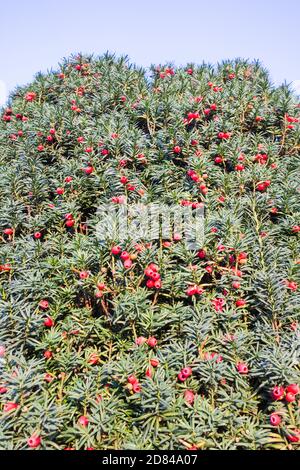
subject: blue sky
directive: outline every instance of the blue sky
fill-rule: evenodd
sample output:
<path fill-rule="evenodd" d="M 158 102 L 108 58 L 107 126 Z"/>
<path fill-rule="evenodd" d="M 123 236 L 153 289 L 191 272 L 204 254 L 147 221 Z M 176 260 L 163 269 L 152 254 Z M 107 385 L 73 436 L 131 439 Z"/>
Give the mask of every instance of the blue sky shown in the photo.
<path fill-rule="evenodd" d="M 260 59 L 269 70 L 273 81 L 278 84 L 285 80 L 296 83 L 300 87 L 299 34 L 300 0 L 153 0 L 146 3 L 139 0 L 83 0 L 12 0 L 0 6 L 1 27 L 0 34 L 0 105 L 6 92 L 11 91 L 18 84 L 25 84 L 31 80 L 36 72 L 55 68 L 60 59 L 74 52 L 91 52 L 99 55 L 108 50 L 120 54 L 128 54 L 131 60 L 140 65 L 147 66 L 153 63 L 163 63 L 171 60 L 177 65 L 184 64 L 190 61 L 200 64 L 203 60 L 213 63 L 228 58 L 242 57 Z"/>

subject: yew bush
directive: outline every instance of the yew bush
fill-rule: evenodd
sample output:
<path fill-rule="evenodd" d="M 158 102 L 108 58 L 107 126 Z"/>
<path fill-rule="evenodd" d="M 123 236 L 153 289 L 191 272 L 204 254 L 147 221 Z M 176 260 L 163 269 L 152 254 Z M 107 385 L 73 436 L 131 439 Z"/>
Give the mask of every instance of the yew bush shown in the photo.
<path fill-rule="evenodd" d="M 272 87 L 267 71 L 259 64 L 241 60 L 225 61 L 217 66 L 189 64 L 181 69 L 166 65 L 145 70 L 130 64 L 127 59 L 107 55 L 99 58 L 77 55 L 63 61 L 58 70 L 38 75 L 30 85 L 18 88 L 11 96 L 7 108 L 1 110 L 0 139 L 0 449 L 298 449 L 300 441 L 299 384 L 300 331 L 299 326 L 299 141 L 299 103 L 289 86 Z M 199 250 L 188 249 L 178 233 L 169 239 L 135 242 L 112 239 L 100 244 L 96 235 L 97 209 L 102 203 L 121 204 L 125 201 L 205 207 L 205 240 Z"/>

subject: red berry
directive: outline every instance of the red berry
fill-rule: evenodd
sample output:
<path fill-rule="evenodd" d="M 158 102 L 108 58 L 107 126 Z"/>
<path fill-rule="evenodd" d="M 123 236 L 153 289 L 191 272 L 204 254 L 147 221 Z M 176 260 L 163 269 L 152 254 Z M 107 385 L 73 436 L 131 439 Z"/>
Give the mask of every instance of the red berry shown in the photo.
<path fill-rule="evenodd" d="M 147 339 L 145 337 L 141 336 L 141 337 L 136 338 L 135 343 L 139 346 L 145 343 L 146 341 L 147 343 Z"/>
<path fill-rule="evenodd" d="M 153 288 L 154 286 L 154 281 L 152 279 L 148 279 L 146 283 L 146 286 L 149 288 Z"/>
<path fill-rule="evenodd" d="M 286 391 L 287 393 L 291 393 L 295 395 L 296 395 L 300 393 L 300 389 L 299 385 L 295 384 L 290 384 L 286 387 Z"/>
<path fill-rule="evenodd" d="M 192 369 L 190 367 L 186 367 L 182 369 L 181 372 L 182 376 L 185 378 L 187 378 L 192 375 Z"/>
<path fill-rule="evenodd" d="M 54 326 L 54 322 L 52 318 L 50 317 L 46 317 L 46 319 L 44 321 L 44 326 L 49 327 L 50 327 Z"/>
<path fill-rule="evenodd" d="M 76 221 L 72 219 L 68 219 L 67 221 L 66 219 L 65 225 L 69 228 L 74 226 L 75 222 Z"/>
<path fill-rule="evenodd" d="M 123 264 L 125 269 L 129 269 L 132 265 L 132 263 L 131 259 L 126 259 Z"/>
<path fill-rule="evenodd" d="M 238 281 L 235 281 L 232 283 L 232 287 L 235 289 L 238 289 L 242 286 L 241 285 Z"/>
<path fill-rule="evenodd" d="M 193 391 L 189 390 L 185 390 L 184 395 L 185 400 L 188 404 L 192 405 L 194 401 L 195 397 L 195 395 Z"/>
<path fill-rule="evenodd" d="M 91 166 L 89 166 L 83 169 L 83 171 L 88 175 L 90 175 L 92 172 L 93 174 L 94 168 Z"/>
<path fill-rule="evenodd" d="M 153 358 L 150 360 L 150 364 L 154 367 L 157 367 L 159 364 L 159 360 L 155 358 Z"/>
<path fill-rule="evenodd" d="M 111 250 L 111 253 L 115 255 L 119 255 L 120 254 L 122 250 L 120 246 L 113 246 Z"/>
<path fill-rule="evenodd" d="M 14 402 L 8 402 L 4 404 L 3 409 L 4 412 L 9 412 L 9 411 L 17 409 L 19 406 L 19 404 Z"/>
<path fill-rule="evenodd" d="M 182 382 L 184 382 L 186 380 L 186 376 L 185 378 L 181 372 L 178 374 L 178 380 Z"/>
<path fill-rule="evenodd" d="M 30 448 L 34 448 L 39 447 L 41 443 L 41 439 L 40 436 L 36 435 L 32 435 L 27 441 L 27 443 Z"/>
<path fill-rule="evenodd" d="M 287 435 L 287 440 L 288 438 L 289 442 L 295 443 L 300 442 L 300 429 L 295 429 L 292 434 Z"/>
<path fill-rule="evenodd" d="M 248 374 L 248 367 L 245 363 L 241 363 L 241 362 L 236 365 L 236 367 L 237 371 L 241 374 L 244 375 Z"/>
<path fill-rule="evenodd" d="M 139 383 L 134 383 L 132 387 L 133 392 L 135 393 L 139 393 L 141 391 L 141 387 Z"/>
<path fill-rule="evenodd" d="M 130 254 L 126 251 L 123 251 L 120 256 L 121 259 L 125 261 L 126 260 L 130 258 Z"/>
<path fill-rule="evenodd" d="M 88 417 L 83 415 L 78 419 L 78 423 L 84 427 L 86 427 L 88 425 L 89 421 Z"/>
<path fill-rule="evenodd" d="M 89 276 L 89 272 L 87 271 L 81 271 L 79 274 L 80 279 L 87 279 Z"/>
<path fill-rule="evenodd" d="M 128 182 L 128 178 L 125 176 L 121 176 L 120 181 L 122 184 L 127 184 Z"/>
<path fill-rule="evenodd" d="M 180 146 L 176 145 L 178 146 L 174 146 L 173 151 L 175 154 L 180 154 L 182 150 Z"/>
<path fill-rule="evenodd" d="M 296 400 L 296 396 L 293 393 L 289 392 L 287 394 L 286 392 L 285 398 L 288 403 L 291 403 L 295 401 Z"/>
<path fill-rule="evenodd" d="M 270 421 L 271 425 L 275 427 L 279 426 L 279 424 L 280 424 L 282 420 L 280 416 L 276 413 L 272 413 L 270 416 Z"/>
<path fill-rule="evenodd" d="M 154 348 L 157 344 L 157 339 L 154 337 L 149 337 L 147 341 L 147 343 L 150 347 Z"/>
<path fill-rule="evenodd" d="M 50 350 L 46 350 L 44 353 L 44 357 L 47 359 L 50 359 L 53 355 L 53 354 Z"/>
<path fill-rule="evenodd" d="M 285 392 L 283 387 L 281 386 L 275 386 L 272 390 L 271 395 L 273 400 L 277 401 L 278 400 L 282 400 L 284 396 Z"/>
<path fill-rule="evenodd" d="M 41 300 L 39 303 L 39 307 L 43 309 L 44 309 L 44 310 L 49 308 L 49 302 L 46 300 Z"/>
<path fill-rule="evenodd" d="M 3 232 L 4 234 L 9 236 L 13 234 L 13 229 L 11 228 L 7 228 L 3 230 Z"/>
<path fill-rule="evenodd" d="M 133 384 L 138 383 L 138 379 L 133 375 L 130 375 L 127 380 L 128 382 L 129 383 L 133 385 Z"/>

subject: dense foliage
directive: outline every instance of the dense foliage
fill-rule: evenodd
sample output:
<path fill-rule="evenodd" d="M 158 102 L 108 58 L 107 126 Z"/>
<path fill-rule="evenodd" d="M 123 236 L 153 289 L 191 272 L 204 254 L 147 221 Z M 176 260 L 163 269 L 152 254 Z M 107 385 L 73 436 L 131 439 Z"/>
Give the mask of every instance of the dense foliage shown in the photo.
<path fill-rule="evenodd" d="M 63 61 L 58 71 L 37 75 L 33 83 L 12 93 L 8 108 L 2 110 L 0 128 L 0 407 L 0 449 L 298 449 L 300 441 L 299 372 L 300 331 L 299 322 L 299 143 L 299 103 L 287 85 L 274 89 L 262 65 L 241 60 L 223 62 L 215 67 L 206 64 L 175 69 L 170 65 L 143 70 L 129 64 L 127 59 L 106 55 L 98 59 L 79 55 Z M 176 233 L 172 239 L 150 243 L 112 240 L 100 245 L 95 232 L 97 206 L 104 203 L 122 204 L 126 197 L 129 202 L 205 205 L 205 242 L 201 250 L 190 251 Z"/>

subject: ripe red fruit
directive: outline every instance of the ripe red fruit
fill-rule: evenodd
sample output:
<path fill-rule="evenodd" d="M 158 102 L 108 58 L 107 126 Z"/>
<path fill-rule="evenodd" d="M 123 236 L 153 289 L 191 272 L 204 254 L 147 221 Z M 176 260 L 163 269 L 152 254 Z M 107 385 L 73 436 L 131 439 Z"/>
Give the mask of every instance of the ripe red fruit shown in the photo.
<path fill-rule="evenodd" d="M 147 339 L 145 337 L 141 336 L 141 337 L 136 338 L 135 343 L 139 346 L 147 342 Z"/>
<path fill-rule="evenodd" d="M 81 271 L 79 274 L 80 279 L 87 279 L 89 276 L 89 272 L 87 271 Z"/>
<path fill-rule="evenodd" d="M 295 384 L 290 384 L 286 387 L 286 391 L 287 393 L 291 393 L 295 395 L 296 395 L 300 393 L 300 389 L 299 385 Z"/>
<path fill-rule="evenodd" d="M 232 283 L 232 287 L 235 289 L 238 289 L 242 286 L 241 285 L 238 281 L 235 281 Z"/>
<path fill-rule="evenodd" d="M 182 382 L 184 382 L 186 379 L 187 378 L 183 376 L 181 372 L 178 374 L 178 380 Z"/>
<path fill-rule="evenodd" d="M 71 176 L 67 176 L 65 179 L 66 184 L 67 183 L 70 183 L 73 179 Z"/>
<path fill-rule="evenodd" d="M 153 272 L 152 276 L 151 276 L 153 281 L 158 281 L 160 278 L 160 274 L 156 272 Z"/>
<path fill-rule="evenodd" d="M 237 308 L 244 307 L 246 306 L 246 301 L 243 299 L 238 299 L 235 303 L 235 304 Z"/>
<path fill-rule="evenodd" d="M 186 293 L 189 296 L 193 296 L 197 294 L 198 292 L 198 286 L 196 285 L 192 285 L 187 288 Z"/>
<path fill-rule="evenodd" d="M 96 353 L 91 353 L 90 358 L 89 356 L 88 362 L 89 364 L 94 365 L 98 364 L 100 359 L 98 354 Z"/>
<path fill-rule="evenodd" d="M 46 300 L 41 300 L 39 303 L 39 307 L 43 309 L 44 309 L 44 310 L 49 308 L 49 302 Z"/>
<path fill-rule="evenodd" d="M 13 234 L 13 232 L 14 232 L 12 228 L 7 228 L 3 230 L 3 232 L 4 234 L 9 236 Z"/>
<path fill-rule="evenodd" d="M 3 409 L 4 412 L 9 412 L 9 411 L 17 409 L 19 406 L 19 404 L 14 402 L 8 402 L 4 404 Z"/>
<path fill-rule="evenodd" d="M 173 148 L 173 152 L 176 154 L 180 154 L 182 150 L 180 146 L 176 145 L 178 146 L 174 146 Z"/>
<path fill-rule="evenodd" d="M 36 435 L 32 435 L 27 441 L 27 443 L 30 448 L 35 448 L 39 447 L 41 443 L 41 439 L 40 436 Z"/>
<path fill-rule="evenodd" d="M 300 429 L 294 429 L 293 434 L 290 434 L 286 436 L 289 441 L 290 442 L 295 443 L 300 442 Z"/>
<path fill-rule="evenodd" d="M 123 184 L 127 184 L 128 182 L 128 178 L 125 176 L 121 176 L 120 178 L 120 182 Z"/>
<path fill-rule="evenodd" d="M 128 383 L 129 383 L 133 385 L 133 384 L 138 383 L 138 379 L 133 375 L 130 375 L 130 377 L 129 375 L 127 379 Z"/>
<path fill-rule="evenodd" d="M 134 383 L 132 387 L 133 392 L 135 393 L 139 393 L 141 391 L 141 387 L 139 383 Z"/>
<path fill-rule="evenodd" d="M 78 419 L 78 424 L 79 424 L 84 427 L 86 427 L 88 425 L 89 421 L 88 417 L 83 415 Z"/>
<path fill-rule="evenodd" d="M 192 405 L 194 401 L 195 397 L 195 395 L 193 391 L 189 390 L 185 390 L 184 395 L 185 400 L 188 404 Z"/>
<path fill-rule="evenodd" d="M 130 258 L 130 254 L 126 251 L 123 251 L 120 256 L 120 257 L 122 260 L 126 260 Z"/>
<path fill-rule="evenodd" d="M 44 357 L 47 359 L 50 359 L 53 355 L 53 354 L 50 350 L 46 350 L 44 353 Z"/>
<path fill-rule="evenodd" d="M 280 386 L 275 386 L 272 390 L 271 395 L 273 400 L 277 401 L 278 400 L 282 400 L 284 396 L 285 392 L 284 387 Z"/>
<path fill-rule="evenodd" d="M 34 235 L 35 240 L 36 239 L 40 239 L 42 237 L 42 233 L 40 232 L 35 232 Z"/>
<path fill-rule="evenodd" d="M 120 246 L 113 246 L 111 250 L 111 253 L 115 255 L 119 255 L 120 254 L 122 250 Z"/>
<path fill-rule="evenodd" d="M 201 259 L 205 259 L 206 257 L 206 251 L 203 249 L 201 249 L 197 254 L 197 256 Z"/>
<path fill-rule="evenodd" d="M 159 364 L 159 360 L 157 358 L 153 358 L 150 360 L 150 364 L 154 367 L 157 367 Z"/>
<path fill-rule="evenodd" d="M 151 277 L 151 279 L 154 273 L 154 271 L 148 266 L 144 271 L 144 273 L 147 277 Z"/>
<path fill-rule="evenodd" d="M 293 393 L 289 392 L 287 394 L 286 392 L 285 399 L 288 403 L 291 403 L 295 401 L 296 400 L 296 396 Z"/>
<path fill-rule="evenodd" d="M 270 416 L 270 424 L 275 427 L 279 426 L 279 424 L 280 424 L 282 420 L 280 416 L 276 413 L 272 413 Z"/>
<path fill-rule="evenodd" d="M 60 187 L 59 186 L 56 190 L 56 193 L 59 195 L 63 195 L 64 193 L 64 188 Z"/>
<path fill-rule="evenodd" d="M 34 101 L 36 97 L 36 93 L 34 92 L 28 92 L 25 96 L 25 100 L 29 102 L 30 102 Z"/>
<path fill-rule="evenodd" d="M 52 318 L 50 317 L 46 317 L 46 319 L 44 321 L 44 326 L 49 327 L 50 327 L 54 326 L 54 322 Z"/>
<path fill-rule="evenodd" d="M 154 281 L 152 279 L 148 279 L 146 283 L 146 286 L 149 288 L 153 288 L 154 286 Z"/>
<path fill-rule="evenodd" d="M 249 370 L 248 371 L 248 366 L 244 363 L 239 362 L 236 366 L 237 371 L 241 374 L 244 375 L 248 374 Z"/>
<path fill-rule="evenodd" d="M 173 236 L 173 240 L 176 241 L 180 241 L 182 238 L 181 234 L 177 233 L 176 232 Z"/>
<path fill-rule="evenodd" d="M 94 170 L 95 169 L 91 166 L 87 166 L 86 168 L 83 168 L 83 171 L 88 175 L 92 174 Z"/>
<path fill-rule="evenodd" d="M 157 339 L 154 337 L 149 337 L 147 341 L 147 343 L 150 347 L 154 348 L 157 344 Z"/>
<path fill-rule="evenodd" d="M 245 166 L 242 164 L 238 164 L 235 166 L 235 170 L 237 171 L 241 171 L 245 170 Z"/>
<path fill-rule="evenodd" d="M 192 375 L 192 369 L 190 367 L 186 367 L 182 369 L 181 372 L 182 376 L 185 378 L 187 378 Z"/>
<path fill-rule="evenodd" d="M 125 269 L 129 269 L 132 265 L 132 263 L 131 259 L 126 259 L 123 264 Z"/>
<path fill-rule="evenodd" d="M 75 223 L 75 220 L 71 219 L 67 219 L 69 220 L 66 220 L 65 225 L 69 228 L 73 227 Z"/>

